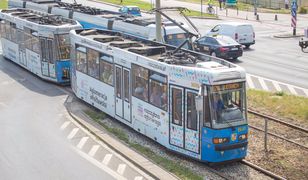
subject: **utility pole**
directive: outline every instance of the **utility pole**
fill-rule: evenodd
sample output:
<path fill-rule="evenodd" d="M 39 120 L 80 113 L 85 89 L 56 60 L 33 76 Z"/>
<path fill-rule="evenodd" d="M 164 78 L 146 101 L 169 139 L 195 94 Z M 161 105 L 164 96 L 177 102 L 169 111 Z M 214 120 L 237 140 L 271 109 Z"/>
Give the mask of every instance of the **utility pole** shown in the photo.
<path fill-rule="evenodd" d="M 157 10 L 155 14 L 156 22 L 156 41 L 161 42 L 162 42 L 161 26 L 161 15 Z M 161 8 L 160 1 L 161 0 L 156 0 L 155 7 L 156 9 L 160 9 Z"/>
<path fill-rule="evenodd" d="M 257 13 L 257 0 L 254 0 L 254 14 L 256 17 Z"/>
<path fill-rule="evenodd" d="M 200 10 L 201 14 L 201 18 L 203 14 L 203 12 L 202 9 L 203 11 L 202 5 L 203 7 L 202 0 L 201 1 L 201 12 Z"/>

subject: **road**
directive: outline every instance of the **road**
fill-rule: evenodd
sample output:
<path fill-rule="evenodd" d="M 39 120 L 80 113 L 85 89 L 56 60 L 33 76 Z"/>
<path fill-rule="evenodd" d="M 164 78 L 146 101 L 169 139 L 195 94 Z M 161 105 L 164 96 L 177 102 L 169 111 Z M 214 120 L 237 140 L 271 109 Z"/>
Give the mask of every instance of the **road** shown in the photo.
<path fill-rule="evenodd" d="M 67 96 L 54 85 L 44 82 L 10 62 L 5 60 L 0 55 L 0 140 L 1 144 L 0 153 L 0 169 L 1 179 L 92 179 L 114 179 L 113 177 L 79 155 L 73 150 L 70 144 L 59 130 L 59 122 L 67 118 L 65 115 L 65 108 L 63 104 Z"/>
<path fill-rule="evenodd" d="M 218 23 L 229 21 L 238 21 L 251 23 L 254 27 L 256 35 L 256 44 L 249 49 L 244 51 L 243 56 L 239 58 L 239 60 L 234 62 L 245 68 L 247 73 L 270 79 L 292 85 L 308 89 L 308 53 L 302 53 L 298 44 L 299 38 L 274 38 L 273 35 L 291 33 L 292 31 L 290 24 L 290 19 L 289 15 L 278 15 L 278 21 L 274 21 L 274 14 L 260 14 L 261 21 L 252 20 L 252 13 L 248 13 L 249 17 L 249 20 L 245 20 L 246 12 L 240 12 L 239 17 L 233 13 L 232 17 L 226 17 L 220 11 L 221 17 L 220 15 L 221 20 L 197 19 L 191 18 L 192 22 L 196 25 L 200 32 L 204 34 Z M 91 6 L 117 11 L 117 7 L 110 6 L 85 0 L 78 0 L 78 3 L 82 3 Z M 308 27 L 308 18 L 305 16 L 300 16 L 298 24 L 300 30 L 302 31 L 304 27 Z M 182 2 L 171 0 L 161 2 L 162 6 L 167 6 L 171 4 L 176 4 L 173 2 L 177 2 L 177 6 L 180 6 Z M 185 22 L 184 19 L 173 14 L 168 14 L 173 18 L 179 21 Z M 200 6 L 192 5 L 191 9 L 196 8 L 195 10 L 199 10 Z M 72 2 L 69 0 L 63 0 L 67 2 Z"/>
<path fill-rule="evenodd" d="M 284 26 L 280 26 L 275 24 L 261 24 L 255 21 L 249 21 L 254 27 L 256 35 L 256 44 L 252 45 L 250 49 L 244 49 L 243 56 L 233 63 L 235 63 L 245 68 L 247 73 L 271 79 L 293 85 L 308 89 L 308 53 L 303 53 L 298 45 L 299 38 L 274 38 L 273 35 L 280 33 L 287 32 L 289 28 Z M 223 22 L 220 20 L 202 20 L 192 19 L 193 23 L 197 26 L 201 33 L 201 34 L 205 34 L 208 30 L 216 24 Z M 227 19 L 223 21 L 230 21 L 230 19 Z"/>

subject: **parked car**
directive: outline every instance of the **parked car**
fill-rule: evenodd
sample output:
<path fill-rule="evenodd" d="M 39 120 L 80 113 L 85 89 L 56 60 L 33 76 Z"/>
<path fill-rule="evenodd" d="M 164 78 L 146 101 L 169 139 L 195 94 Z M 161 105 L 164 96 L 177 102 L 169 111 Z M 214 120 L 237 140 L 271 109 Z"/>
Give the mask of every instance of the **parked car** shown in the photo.
<path fill-rule="evenodd" d="M 120 12 L 124 14 L 128 14 L 136 16 L 141 16 L 140 8 L 137 6 L 124 6 L 120 8 L 119 11 Z"/>
<path fill-rule="evenodd" d="M 231 38 L 232 37 L 221 35 L 218 35 L 214 36 L 206 36 L 202 37 L 194 42 L 194 47 L 197 51 L 202 52 L 207 54 L 225 59 L 236 59 L 241 56 L 242 56 L 243 52 L 242 45 L 241 45 Z"/>
<path fill-rule="evenodd" d="M 233 22 L 229 22 L 225 23 L 222 23 L 217 25 L 208 32 L 205 34 L 209 36 L 218 35 L 224 35 L 232 37 L 234 40 L 241 44 L 246 46 L 246 48 L 247 48 L 251 47 L 249 46 L 255 44 L 255 33 L 252 25 L 247 23 Z"/>

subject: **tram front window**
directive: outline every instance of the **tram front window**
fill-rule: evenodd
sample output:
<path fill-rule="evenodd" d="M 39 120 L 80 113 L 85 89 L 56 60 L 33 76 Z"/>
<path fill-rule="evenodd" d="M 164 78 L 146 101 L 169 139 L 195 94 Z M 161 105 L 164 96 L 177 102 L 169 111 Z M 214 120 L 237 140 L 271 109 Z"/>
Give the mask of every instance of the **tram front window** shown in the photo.
<path fill-rule="evenodd" d="M 213 87 L 211 91 L 210 101 L 211 105 L 211 114 L 213 125 L 213 126 L 220 127 L 224 127 L 234 125 L 239 125 L 242 123 L 246 123 L 246 108 L 245 97 L 244 84 L 240 83 L 231 83 L 233 84 L 229 84 L 214 86 Z"/>
<path fill-rule="evenodd" d="M 187 39 L 185 34 L 184 33 L 180 33 L 178 34 L 171 34 L 167 35 L 167 38 L 166 43 L 171 45 L 178 46 L 182 44 Z M 183 47 L 183 48 L 188 49 L 189 49 L 188 43 L 186 43 Z"/>
<path fill-rule="evenodd" d="M 58 53 L 57 53 L 60 60 L 62 60 L 69 59 L 70 57 L 70 39 L 69 34 L 64 34 L 60 35 L 56 35 L 56 41 L 57 47 L 56 45 L 57 49 Z"/>

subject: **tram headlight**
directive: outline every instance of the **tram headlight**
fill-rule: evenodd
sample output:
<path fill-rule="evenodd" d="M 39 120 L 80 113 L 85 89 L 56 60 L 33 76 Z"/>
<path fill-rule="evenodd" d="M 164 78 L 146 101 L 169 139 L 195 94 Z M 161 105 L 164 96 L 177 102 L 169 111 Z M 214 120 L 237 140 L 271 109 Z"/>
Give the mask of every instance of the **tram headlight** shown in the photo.
<path fill-rule="evenodd" d="M 62 78 L 69 79 L 70 78 L 69 69 L 65 68 L 62 69 L 62 75 L 63 73 Z"/>
<path fill-rule="evenodd" d="M 223 138 L 213 138 L 213 143 L 216 144 L 221 144 L 229 142 L 229 138 L 225 138 L 227 137 Z"/>
<path fill-rule="evenodd" d="M 248 138 L 248 134 L 241 134 L 243 135 L 239 135 L 238 138 L 240 141 L 244 140 Z"/>

